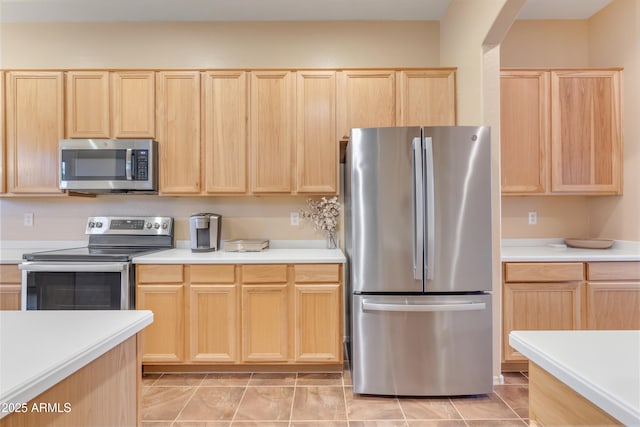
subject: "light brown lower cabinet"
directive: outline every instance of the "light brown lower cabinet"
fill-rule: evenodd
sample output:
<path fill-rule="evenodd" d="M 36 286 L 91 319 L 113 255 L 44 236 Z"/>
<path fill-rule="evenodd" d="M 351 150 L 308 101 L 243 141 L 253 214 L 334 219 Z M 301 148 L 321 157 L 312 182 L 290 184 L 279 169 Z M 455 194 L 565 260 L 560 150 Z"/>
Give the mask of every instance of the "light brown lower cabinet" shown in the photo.
<path fill-rule="evenodd" d="M 587 282 L 585 287 L 586 321 L 586 329 L 640 329 L 640 262 L 592 262 L 587 264 Z"/>
<path fill-rule="evenodd" d="M 16 264 L 0 264 L 0 310 L 20 310 L 21 306 L 21 273 Z"/>
<path fill-rule="evenodd" d="M 239 312 L 238 303 L 238 285 L 236 281 L 235 265 L 193 265 L 189 267 L 190 273 L 190 283 L 188 312 L 189 342 L 189 360 L 196 362 L 216 362 L 233 363 L 238 361 Z"/>
<path fill-rule="evenodd" d="M 640 262 L 568 262 L 512 263 L 503 263 L 503 315 L 502 356 L 503 368 L 510 364 L 523 362 L 527 359 L 508 345 L 509 333 L 514 330 L 566 330 L 589 329 L 640 329 Z"/>
<path fill-rule="evenodd" d="M 137 308 L 154 310 L 154 323 L 145 329 L 142 338 L 142 362 L 148 365 L 218 365 L 267 364 L 271 365 L 314 364 L 340 364 L 342 360 L 342 266 L 338 264 L 259 264 L 229 265 L 137 265 Z"/>

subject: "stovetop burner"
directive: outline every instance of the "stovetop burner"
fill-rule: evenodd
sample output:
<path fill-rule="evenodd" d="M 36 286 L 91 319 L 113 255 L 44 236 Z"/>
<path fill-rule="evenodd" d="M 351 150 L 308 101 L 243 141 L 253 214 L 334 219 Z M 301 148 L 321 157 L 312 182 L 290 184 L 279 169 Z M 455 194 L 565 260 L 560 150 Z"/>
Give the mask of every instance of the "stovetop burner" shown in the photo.
<path fill-rule="evenodd" d="M 169 217 L 89 217 L 87 223 L 85 234 L 89 235 L 88 247 L 70 248 L 37 252 L 22 255 L 26 261 L 66 262 L 96 262 L 119 261 L 130 261 L 133 256 L 173 248 L 173 218 Z"/>

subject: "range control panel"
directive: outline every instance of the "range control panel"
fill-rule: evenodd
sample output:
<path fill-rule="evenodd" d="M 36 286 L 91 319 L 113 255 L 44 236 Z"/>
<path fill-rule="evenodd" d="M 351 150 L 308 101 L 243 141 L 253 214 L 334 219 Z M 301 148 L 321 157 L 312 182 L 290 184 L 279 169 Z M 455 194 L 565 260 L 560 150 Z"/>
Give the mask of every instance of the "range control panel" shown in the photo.
<path fill-rule="evenodd" d="M 173 217 L 115 217 L 101 216 L 99 217 L 89 217 L 87 223 L 85 234 L 94 235 L 98 234 L 139 235 L 172 235 L 173 229 Z"/>

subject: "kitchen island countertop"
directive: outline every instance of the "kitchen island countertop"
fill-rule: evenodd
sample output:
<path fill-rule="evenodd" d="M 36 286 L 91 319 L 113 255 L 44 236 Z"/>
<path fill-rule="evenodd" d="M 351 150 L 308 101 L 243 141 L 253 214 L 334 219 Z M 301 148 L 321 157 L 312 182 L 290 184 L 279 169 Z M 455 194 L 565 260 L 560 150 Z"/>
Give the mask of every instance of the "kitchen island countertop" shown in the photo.
<path fill-rule="evenodd" d="M 0 312 L 0 347 L 2 351 L 0 367 L 0 403 L 7 408 L 27 402 L 31 400 L 142 330 L 153 321 L 153 312 L 145 310 L 106 311 L 4 311 Z M 6 411 L 0 411 L 0 419 L 10 414 Z"/>
<path fill-rule="evenodd" d="M 608 249 L 587 249 L 563 247 L 564 239 L 503 239 L 501 247 L 501 262 L 585 262 L 608 261 L 640 261 L 640 242 L 628 241 L 615 241 L 612 247 Z"/>
<path fill-rule="evenodd" d="M 509 344 L 533 362 L 586 399 L 625 425 L 630 426 L 640 426 L 640 331 L 634 330 L 620 331 L 579 330 L 581 331 L 512 331 L 509 336 Z"/>

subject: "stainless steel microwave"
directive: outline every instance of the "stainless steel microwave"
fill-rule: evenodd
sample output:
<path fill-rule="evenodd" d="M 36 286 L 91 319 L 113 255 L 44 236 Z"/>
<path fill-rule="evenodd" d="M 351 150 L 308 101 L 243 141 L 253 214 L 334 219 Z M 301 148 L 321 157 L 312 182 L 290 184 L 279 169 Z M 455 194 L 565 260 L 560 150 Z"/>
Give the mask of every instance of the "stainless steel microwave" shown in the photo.
<path fill-rule="evenodd" d="M 64 139 L 59 142 L 59 153 L 60 189 L 86 193 L 98 193 L 157 192 L 157 142 L 149 139 Z"/>

